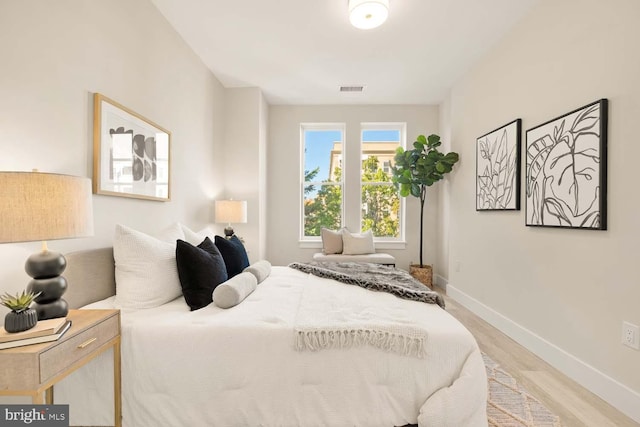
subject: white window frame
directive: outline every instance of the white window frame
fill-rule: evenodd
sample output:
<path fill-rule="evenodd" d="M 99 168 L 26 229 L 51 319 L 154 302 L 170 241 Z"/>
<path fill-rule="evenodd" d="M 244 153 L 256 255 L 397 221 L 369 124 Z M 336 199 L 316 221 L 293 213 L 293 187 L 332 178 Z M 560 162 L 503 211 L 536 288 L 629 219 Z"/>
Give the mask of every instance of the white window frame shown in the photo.
<path fill-rule="evenodd" d="M 305 135 L 305 131 L 313 130 L 324 131 L 340 131 L 342 134 L 342 149 L 341 160 L 343 165 L 345 164 L 346 150 L 346 124 L 337 122 L 335 123 L 300 123 L 300 157 L 299 162 L 300 170 L 299 181 L 300 183 L 298 193 L 299 200 L 298 204 L 299 208 L 299 239 L 300 247 L 305 248 L 315 248 L 321 246 L 321 236 L 305 236 L 304 231 L 305 220 L 304 203 L 304 187 L 311 183 L 305 183 L 305 148 L 306 144 Z M 344 227 L 345 221 L 345 181 L 346 171 L 343 166 L 340 184 L 342 197 L 341 204 L 341 223 Z"/>
<path fill-rule="evenodd" d="M 406 212 L 406 197 L 399 197 L 400 203 L 399 222 L 400 220 L 398 237 L 373 237 L 377 248 L 385 249 L 404 248 L 406 242 L 405 238 Z M 365 131 L 376 130 L 396 130 L 400 131 L 400 145 L 406 150 L 406 122 L 362 122 L 360 126 L 359 149 L 360 157 L 363 157 L 363 136 Z M 364 182 L 362 180 L 362 167 L 360 164 L 359 171 L 359 193 L 361 196 Z M 359 210 L 359 230 L 362 230 L 362 209 Z M 368 181 L 366 185 L 372 185 Z"/>

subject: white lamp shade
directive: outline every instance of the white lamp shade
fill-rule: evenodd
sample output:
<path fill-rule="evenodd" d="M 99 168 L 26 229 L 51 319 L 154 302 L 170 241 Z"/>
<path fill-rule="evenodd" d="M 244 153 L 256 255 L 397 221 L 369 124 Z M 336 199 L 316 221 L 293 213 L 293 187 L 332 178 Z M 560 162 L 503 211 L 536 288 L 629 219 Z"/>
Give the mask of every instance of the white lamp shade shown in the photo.
<path fill-rule="evenodd" d="M 219 200 L 215 202 L 215 221 L 218 223 L 225 223 L 229 224 L 234 223 L 247 223 L 247 202 L 239 200 Z"/>
<path fill-rule="evenodd" d="M 357 28 L 362 29 L 371 29 L 379 26 L 386 21 L 388 16 L 389 2 L 388 0 L 349 0 L 349 18 L 352 25 Z"/>
<path fill-rule="evenodd" d="M 63 239 L 68 238 L 93 236 L 93 225 L 91 180 L 84 177 L 34 172 L 0 172 L 0 243 Z"/>

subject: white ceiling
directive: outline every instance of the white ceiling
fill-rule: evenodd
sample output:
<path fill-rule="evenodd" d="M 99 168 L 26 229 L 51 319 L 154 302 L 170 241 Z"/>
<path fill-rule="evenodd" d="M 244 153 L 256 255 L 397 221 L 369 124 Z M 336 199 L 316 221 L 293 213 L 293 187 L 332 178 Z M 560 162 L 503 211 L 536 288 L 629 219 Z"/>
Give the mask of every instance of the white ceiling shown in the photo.
<path fill-rule="evenodd" d="M 463 75 L 470 65 L 500 39 L 538 0 L 390 0 L 389 18 L 382 26 L 371 30 L 357 30 L 350 25 L 347 14 L 347 0 L 151 0 L 225 87 L 260 87 L 270 104 L 437 104 L 442 101 L 452 84 Z M 340 85 L 365 85 L 363 93 L 339 93 Z"/>

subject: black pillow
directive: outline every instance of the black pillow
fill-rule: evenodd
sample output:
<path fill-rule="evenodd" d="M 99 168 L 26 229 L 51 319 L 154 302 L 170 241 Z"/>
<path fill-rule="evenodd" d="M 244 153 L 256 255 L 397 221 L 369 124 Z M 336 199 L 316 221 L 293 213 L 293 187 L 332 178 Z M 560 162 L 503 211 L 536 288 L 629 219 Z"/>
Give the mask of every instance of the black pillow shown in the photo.
<path fill-rule="evenodd" d="M 215 236 L 215 244 L 222 255 L 226 268 L 227 274 L 229 279 L 242 272 L 245 268 L 249 266 L 249 262 L 247 254 L 243 244 L 234 234 L 230 239 L 219 236 Z"/>
<path fill-rule="evenodd" d="M 196 247 L 182 240 L 177 240 L 176 251 L 176 259 L 178 274 L 185 299 L 192 311 L 197 310 L 206 306 L 212 302 L 212 294 L 214 289 L 228 278 L 224 260 L 220 252 L 207 236 L 204 241 Z"/>

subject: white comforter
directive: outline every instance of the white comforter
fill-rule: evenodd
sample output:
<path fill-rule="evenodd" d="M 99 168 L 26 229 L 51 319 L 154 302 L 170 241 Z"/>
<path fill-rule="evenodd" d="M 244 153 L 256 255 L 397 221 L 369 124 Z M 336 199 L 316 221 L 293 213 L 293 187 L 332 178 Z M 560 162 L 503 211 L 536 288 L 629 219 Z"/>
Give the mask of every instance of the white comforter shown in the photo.
<path fill-rule="evenodd" d="M 122 383 L 123 423 L 124 427 L 277 426 L 373 426 L 389 427 L 417 423 L 421 426 L 486 427 L 486 376 L 481 356 L 474 338 L 460 323 L 437 305 L 402 300 L 394 296 L 311 276 L 285 267 L 274 267 L 269 277 L 241 304 L 225 311 L 212 305 L 191 313 L 182 297 L 157 308 L 122 312 Z M 425 356 L 421 358 L 405 356 L 368 346 L 315 351 L 296 351 L 294 329 L 304 288 L 310 286 L 325 289 L 328 296 L 354 302 L 354 307 L 385 306 L 398 317 L 398 323 L 426 328 Z M 113 401 L 112 354 L 107 353 L 55 386 L 55 403 L 70 403 L 71 425 L 113 425 Z M 86 308 L 112 308 L 114 300 L 110 298 Z"/>

